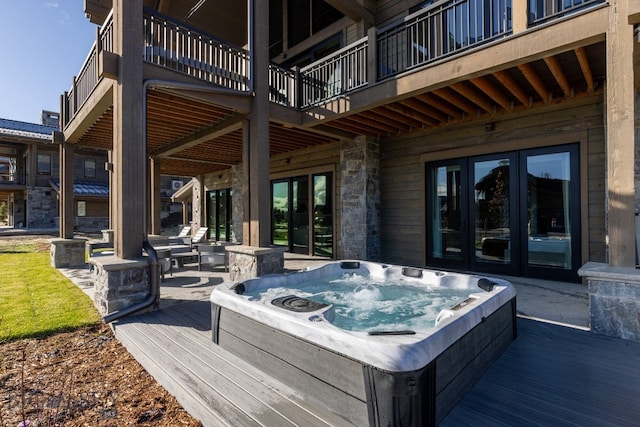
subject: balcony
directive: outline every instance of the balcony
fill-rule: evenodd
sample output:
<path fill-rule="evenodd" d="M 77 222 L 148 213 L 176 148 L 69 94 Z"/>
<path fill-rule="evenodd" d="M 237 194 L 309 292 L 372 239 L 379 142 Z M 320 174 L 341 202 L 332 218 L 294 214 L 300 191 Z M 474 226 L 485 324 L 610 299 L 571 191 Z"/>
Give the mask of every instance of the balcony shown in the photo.
<path fill-rule="evenodd" d="M 295 109 L 305 109 L 408 72 L 419 70 L 468 51 L 509 38 L 513 34 L 512 21 L 512 0 L 449 0 L 430 5 L 389 26 L 376 30 L 374 42 L 366 37 L 304 68 L 291 70 L 271 63 L 269 67 L 269 98 L 271 102 Z M 246 92 L 250 87 L 251 66 L 250 52 L 223 42 L 153 11 L 146 10 L 144 16 L 144 61 L 233 91 Z M 90 96 L 100 80 L 98 60 L 101 51 L 113 52 L 113 19 L 109 16 L 100 30 L 93 46 L 78 76 L 74 77 L 72 87 L 64 94 L 63 119 L 66 126 Z M 604 0 L 566 0 L 560 1 L 528 0 L 527 21 L 528 29 L 585 11 L 604 2 Z M 368 65 L 370 56 L 376 56 L 375 69 Z"/>

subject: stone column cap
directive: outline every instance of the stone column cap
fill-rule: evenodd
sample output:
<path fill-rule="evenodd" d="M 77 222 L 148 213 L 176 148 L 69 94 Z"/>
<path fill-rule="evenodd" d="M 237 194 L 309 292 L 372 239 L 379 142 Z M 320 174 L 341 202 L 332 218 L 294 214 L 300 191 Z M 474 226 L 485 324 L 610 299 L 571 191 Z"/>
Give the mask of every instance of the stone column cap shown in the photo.
<path fill-rule="evenodd" d="M 613 267 L 604 263 L 588 262 L 578 270 L 578 275 L 582 277 L 593 278 L 598 278 L 612 280 L 618 280 L 630 282 L 640 282 L 640 269 L 629 267 Z"/>
<path fill-rule="evenodd" d="M 236 253 L 256 256 L 273 254 L 282 253 L 286 252 L 287 248 L 281 246 L 259 247 L 244 245 L 224 245 L 226 251 Z"/>

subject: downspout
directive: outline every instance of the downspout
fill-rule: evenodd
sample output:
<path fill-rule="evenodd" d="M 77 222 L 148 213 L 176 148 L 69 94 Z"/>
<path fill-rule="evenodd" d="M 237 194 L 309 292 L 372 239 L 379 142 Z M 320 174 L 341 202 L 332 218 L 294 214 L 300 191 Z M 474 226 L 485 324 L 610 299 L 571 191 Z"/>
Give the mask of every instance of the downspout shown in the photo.
<path fill-rule="evenodd" d="M 254 70 L 254 55 L 252 51 L 254 32 L 254 15 L 253 0 L 247 0 L 248 30 L 249 73 L 249 82 L 247 91 L 239 91 L 227 88 L 185 83 L 156 79 L 145 80 L 143 84 L 142 111 L 142 150 L 143 158 L 147 157 L 147 135 L 146 131 L 147 125 L 147 93 L 149 88 L 160 88 L 188 90 L 202 92 L 232 95 L 253 96 Z M 158 307 L 160 296 L 160 279 L 158 258 L 155 250 L 148 241 L 148 229 L 146 208 L 143 217 L 143 247 L 149 257 L 151 268 L 150 277 L 151 291 L 149 296 L 142 301 L 118 311 L 109 314 L 103 317 L 105 324 L 116 320 L 152 306 Z M 143 199 L 148 205 L 147 185 L 143 185 Z M 143 176 L 147 179 L 147 163 L 146 160 L 143 164 Z"/>

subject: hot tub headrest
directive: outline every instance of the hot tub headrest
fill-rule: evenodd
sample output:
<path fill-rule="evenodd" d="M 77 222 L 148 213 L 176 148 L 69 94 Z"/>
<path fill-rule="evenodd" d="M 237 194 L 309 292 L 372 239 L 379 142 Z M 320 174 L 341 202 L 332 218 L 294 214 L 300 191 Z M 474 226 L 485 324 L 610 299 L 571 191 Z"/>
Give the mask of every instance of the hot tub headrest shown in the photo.
<path fill-rule="evenodd" d="M 235 293 L 239 295 L 243 295 L 246 290 L 244 283 L 235 283 L 231 288 Z"/>
<path fill-rule="evenodd" d="M 343 269 L 359 269 L 360 267 L 360 262 L 356 261 L 343 261 L 340 263 L 340 267 Z"/>
<path fill-rule="evenodd" d="M 423 276 L 423 270 L 418 268 L 408 267 L 403 267 L 402 270 L 402 274 L 407 277 L 416 278 L 422 278 Z"/>
<path fill-rule="evenodd" d="M 492 292 L 493 288 L 498 284 L 486 278 L 480 278 L 478 281 L 477 285 L 482 289 L 487 292 Z"/>

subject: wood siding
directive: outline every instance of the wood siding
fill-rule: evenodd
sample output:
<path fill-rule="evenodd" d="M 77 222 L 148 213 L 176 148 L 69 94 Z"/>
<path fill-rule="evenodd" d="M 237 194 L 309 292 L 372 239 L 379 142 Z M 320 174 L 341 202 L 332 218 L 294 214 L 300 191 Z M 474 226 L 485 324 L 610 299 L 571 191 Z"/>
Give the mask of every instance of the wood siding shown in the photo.
<path fill-rule="evenodd" d="M 568 143 L 582 142 L 581 150 L 586 147 L 587 172 L 582 171 L 581 192 L 583 209 L 588 207 L 588 215 L 583 217 L 582 231 L 583 243 L 587 248 L 583 252 L 583 261 L 605 261 L 605 249 L 604 212 L 605 208 L 604 169 L 604 135 L 602 98 L 595 97 L 588 100 L 542 109 L 530 114 L 515 114 L 496 123 L 494 131 L 486 132 L 483 123 L 474 123 L 426 132 L 403 138 L 381 140 L 381 198 L 380 202 L 382 261 L 411 265 L 424 265 L 426 260 L 425 199 L 425 185 L 424 168 L 427 161 L 484 154 L 549 145 L 551 141 L 557 141 L 557 145 Z M 577 141 L 575 135 L 581 135 L 586 141 Z"/>

